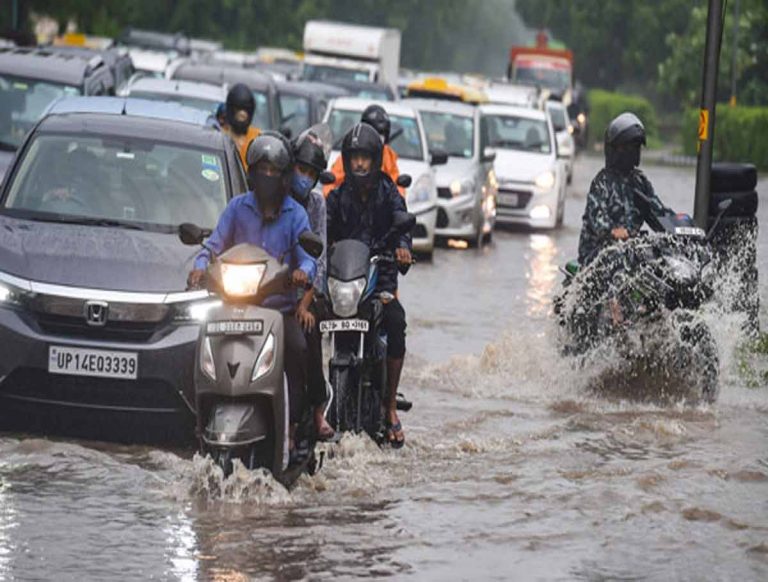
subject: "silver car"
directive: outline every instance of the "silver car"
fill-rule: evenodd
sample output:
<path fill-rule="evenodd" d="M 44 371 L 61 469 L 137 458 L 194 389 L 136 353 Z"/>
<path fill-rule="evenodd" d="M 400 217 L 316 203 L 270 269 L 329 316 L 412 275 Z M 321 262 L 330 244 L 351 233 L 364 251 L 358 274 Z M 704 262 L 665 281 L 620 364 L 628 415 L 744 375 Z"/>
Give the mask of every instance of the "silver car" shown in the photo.
<path fill-rule="evenodd" d="M 175 103 L 196 109 L 214 115 L 219 104 L 226 101 L 227 89 L 223 87 L 200 82 L 162 79 L 147 77 L 134 79 L 120 94 L 136 98 Z"/>
<path fill-rule="evenodd" d="M 481 121 L 478 108 L 467 104 L 443 100 L 417 99 L 407 99 L 400 102 L 420 111 L 431 153 L 442 152 L 448 154 L 448 163 L 436 168 L 436 176 L 438 196 L 437 236 L 456 239 L 462 239 L 479 246 L 492 235 L 496 219 L 497 182 L 493 168 L 496 153 L 488 145 L 481 129 Z"/>

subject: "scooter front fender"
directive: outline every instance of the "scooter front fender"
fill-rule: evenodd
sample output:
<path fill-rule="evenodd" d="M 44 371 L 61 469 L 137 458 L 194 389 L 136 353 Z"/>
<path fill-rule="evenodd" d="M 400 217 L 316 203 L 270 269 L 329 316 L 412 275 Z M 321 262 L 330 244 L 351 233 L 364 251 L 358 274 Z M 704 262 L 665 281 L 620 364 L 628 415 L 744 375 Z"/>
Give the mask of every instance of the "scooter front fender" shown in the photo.
<path fill-rule="evenodd" d="M 212 408 L 202 438 L 206 444 L 214 446 L 243 446 L 267 439 L 271 430 L 271 424 L 268 412 L 265 407 L 255 406 L 249 402 L 216 402 Z"/>

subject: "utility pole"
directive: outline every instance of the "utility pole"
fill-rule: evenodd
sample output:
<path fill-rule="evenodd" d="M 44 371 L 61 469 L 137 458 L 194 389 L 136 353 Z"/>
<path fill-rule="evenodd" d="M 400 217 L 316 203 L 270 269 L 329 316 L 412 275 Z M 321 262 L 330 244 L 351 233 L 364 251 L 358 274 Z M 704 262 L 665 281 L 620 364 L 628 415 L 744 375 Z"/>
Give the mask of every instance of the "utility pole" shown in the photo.
<path fill-rule="evenodd" d="M 738 62 L 738 46 L 740 11 L 740 0 L 734 0 L 734 16 L 731 67 L 731 87 L 729 104 L 733 107 L 737 105 L 737 98 L 736 92 L 738 72 L 737 70 Z"/>
<path fill-rule="evenodd" d="M 20 28 L 19 0 L 11 0 L 11 30 L 14 32 L 19 32 Z"/>
<path fill-rule="evenodd" d="M 696 178 L 694 217 L 698 226 L 706 229 L 709 211 L 711 171 L 713 155 L 713 144 L 715 125 L 715 111 L 719 58 L 723 24 L 723 0 L 709 0 L 702 91 L 699 117 L 698 140 L 698 156 Z"/>

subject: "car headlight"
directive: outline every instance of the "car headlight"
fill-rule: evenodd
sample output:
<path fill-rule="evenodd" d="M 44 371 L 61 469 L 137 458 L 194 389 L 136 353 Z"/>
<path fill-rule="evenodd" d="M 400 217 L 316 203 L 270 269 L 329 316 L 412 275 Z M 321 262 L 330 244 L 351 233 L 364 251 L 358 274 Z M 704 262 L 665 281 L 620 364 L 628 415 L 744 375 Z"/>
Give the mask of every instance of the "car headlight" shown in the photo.
<path fill-rule="evenodd" d="M 457 179 L 450 183 L 449 189 L 451 193 L 454 198 L 456 197 L 470 195 L 474 192 L 474 184 L 472 180 L 468 180 L 462 181 Z"/>
<path fill-rule="evenodd" d="M 357 311 L 359 301 L 366 284 L 366 280 L 364 277 L 351 281 L 345 282 L 329 277 L 328 282 L 328 289 L 334 313 L 340 317 L 352 317 Z"/>
<path fill-rule="evenodd" d="M 534 182 L 537 187 L 546 190 L 550 189 L 554 186 L 555 182 L 555 176 L 552 171 L 548 171 L 541 174 L 535 178 Z"/>
<path fill-rule="evenodd" d="M 266 264 L 263 263 L 243 265 L 227 263 L 221 264 L 221 277 L 223 289 L 226 294 L 231 297 L 248 297 L 257 294 L 261 281 L 266 270 Z"/>
<path fill-rule="evenodd" d="M 218 307 L 222 304 L 221 300 L 215 299 L 204 299 L 194 301 L 176 304 L 175 308 L 174 321 L 179 322 L 201 322 L 206 320 L 211 309 Z"/>
<path fill-rule="evenodd" d="M 270 332 L 262 348 L 258 358 L 254 366 L 251 378 L 252 383 L 270 372 L 273 366 L 275 358 L 275 340 L 274 335 Z"/>
<path fill-rule="evenodd" d="M 0 306 L 18 307 L 23 305 L 23 299 L 29 296 L 30 292 L 24 290 L 5 282 L 0 282 Z"/>
<path fill-rule="evenodd" d="M 427 202 L 431 199 L 431 184 L 428 176 L 422 175 L 408 191 L 408 205 Z"/>

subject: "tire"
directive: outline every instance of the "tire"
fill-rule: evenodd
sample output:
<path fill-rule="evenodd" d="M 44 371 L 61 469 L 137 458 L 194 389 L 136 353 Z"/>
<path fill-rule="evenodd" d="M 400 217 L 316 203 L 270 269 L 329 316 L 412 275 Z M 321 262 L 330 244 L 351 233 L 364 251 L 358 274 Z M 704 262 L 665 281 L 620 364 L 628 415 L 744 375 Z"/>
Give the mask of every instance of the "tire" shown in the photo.
<path fill-rule="evenodd" d="M 355 431 L 358 423 L 357 414 L 357 400 L 358 384 L 356 371 L 350 367 L 335 367 L 331 372 L 330 380 L 334 391 L 333 401 L 329 409 L 328 422 L 338 432 L 346 432 Z"/>
<path fill-rule="evenodd" d="M 756 189 L 757 179 L 757 173 L 756 168 L 753 164 L 737 163 L 715 163 L 712 167 L 710 187 L 711 193 L 739 192 L 750 191 Z"/>

